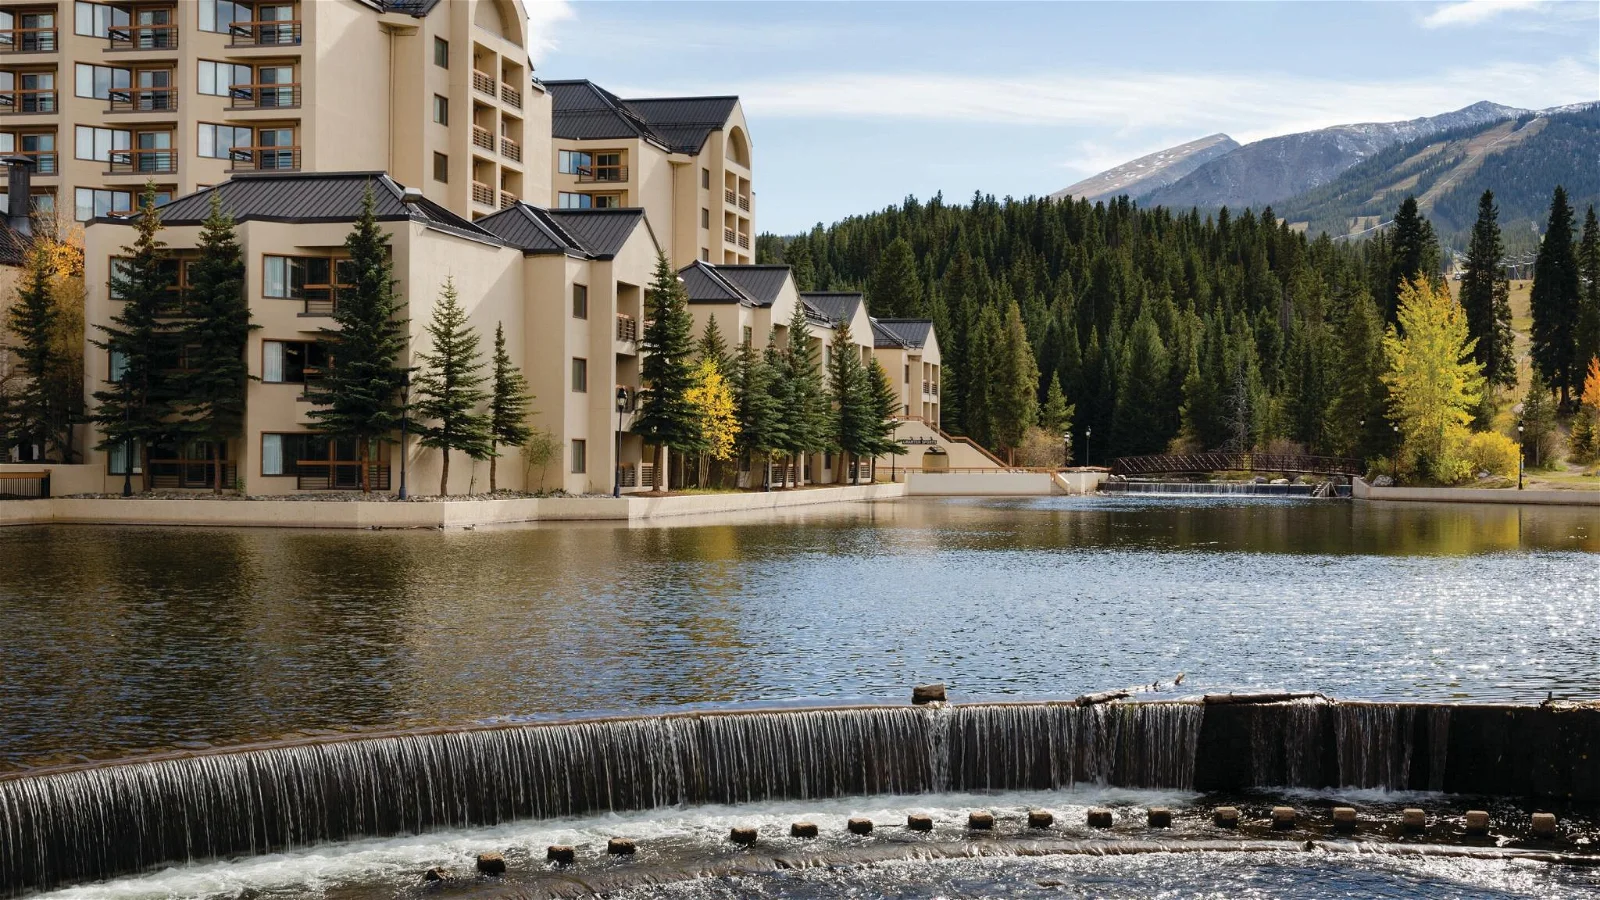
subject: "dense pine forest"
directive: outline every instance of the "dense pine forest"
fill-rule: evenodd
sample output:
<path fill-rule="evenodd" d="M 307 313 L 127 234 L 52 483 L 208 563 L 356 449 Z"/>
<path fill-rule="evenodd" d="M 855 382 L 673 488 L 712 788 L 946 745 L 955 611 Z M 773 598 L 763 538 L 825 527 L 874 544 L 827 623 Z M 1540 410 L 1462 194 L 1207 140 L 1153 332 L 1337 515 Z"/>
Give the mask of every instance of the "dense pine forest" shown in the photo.
<path fill-rule="evenodd" d="M 1124 199 L 1106 204 L 977 196 L 966 206 L 914 200 L 788 239 L 765 235 L 758 248 L 763 259 L 792 264 L 804 289 L 864 289 L 873 316 L 925 316 L 935 321 L 945 363 L 944 427 L 1003 450 L 1017 446 L 1016 416 L 1033 417 L 1055 381 L 1077 410 L 1071 425 L 1075 462 L 1104 463 L 1117 456 L 1184 448 L 1267 447 L 1292 442 L 1311 452 L 1376 458 L 1394 452 L 1402 437 L 1391 420 L 1383 341 L 1387 324 L 1395 322 L 1402 279 L 1420 272 L 1442 285 L 1438 239 L 1408 198 L 1395 226 L 1359 243 L 1306 238 L 1267 210 L 1214 216 L 1137 208 Z M 1037 364 L 1037 379 L 1007 359 L 1023 339 Z M 1504 392 L 1488 390 L 1479 421 L 1488 422 Z M 1025 384 L 1035 394 L 1019 404 L 1015 389 Z"/>

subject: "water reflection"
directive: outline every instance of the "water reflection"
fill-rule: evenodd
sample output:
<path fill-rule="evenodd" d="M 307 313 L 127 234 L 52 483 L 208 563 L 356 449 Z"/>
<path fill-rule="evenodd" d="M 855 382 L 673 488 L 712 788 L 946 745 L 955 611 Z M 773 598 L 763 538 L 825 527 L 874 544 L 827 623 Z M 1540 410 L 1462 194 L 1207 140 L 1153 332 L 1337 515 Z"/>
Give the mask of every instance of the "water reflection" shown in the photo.
<path fill-rule="evenodd" d="M 0 529 L 0 722 L 0 768 L 297 733 L 591 711 L 771 700 L 899 699 L 913 681 L 945 680 L 966 697 L 1067 695 L 1190 674 L 1184 685 L 1206 690 L 1268 686 L 1317 689 L 1344 696 L 1511 699 L 1597 695 L 1600 667 L 1594 598 L 1600 595 L 1600 523 L 1592 510 L 1201 498 L 913 501 L 668 522 L 662 528 L 572 524 L 459 533 L 47 527 Z"/>

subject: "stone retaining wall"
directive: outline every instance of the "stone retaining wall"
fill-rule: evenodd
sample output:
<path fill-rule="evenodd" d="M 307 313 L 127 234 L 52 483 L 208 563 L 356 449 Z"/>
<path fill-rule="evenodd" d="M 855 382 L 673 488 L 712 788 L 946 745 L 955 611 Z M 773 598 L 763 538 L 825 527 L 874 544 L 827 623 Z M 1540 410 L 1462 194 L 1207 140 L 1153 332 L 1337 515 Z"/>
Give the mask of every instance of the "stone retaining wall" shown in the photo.
<path fill-rule="evenodd" d="M 1353 480 L 1352 496 L 1359 500 L 1513 504 L 1600 506 L 1600 490 L 1529 490 L 1465 488 L 1375 487 L 1359 477 Z"/>

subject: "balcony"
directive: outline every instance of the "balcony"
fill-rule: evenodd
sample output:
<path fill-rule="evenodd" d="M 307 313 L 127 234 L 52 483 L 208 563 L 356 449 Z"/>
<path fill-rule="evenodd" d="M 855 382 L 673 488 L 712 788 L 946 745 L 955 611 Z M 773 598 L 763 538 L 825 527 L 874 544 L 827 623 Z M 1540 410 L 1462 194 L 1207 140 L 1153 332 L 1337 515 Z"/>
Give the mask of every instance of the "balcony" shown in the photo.
<path fill-rule="evenodd" d="M 58 48 L 58 32 L 55 27 L 49 28 L 17 28 L 0 30 L 0 53 L 55 53 Z"/>
<path fill-rule="evenodd" d="M 298 171 L 301 167 L 301 148 L 297 146 L 289 147 L 269 146 L 271 147 L 234 147 L 229 151 L 230 171 Z"/>
<path fill-rule="evenodd" d="M 277 109 L 292 109 L 301 107 L 302 91 L 300 82 L 286 84 L 234 84 L 229 86 L 230 110 Z"/>
<path fill-rule="evenodd" d="M 491 186 L 474 180 L 471 184 L 471 197 L 473 202 L 485 206 L 496 207 L 496 190 Z"/>
<path fill-rule="evenodd" d="M 298 459 L 295 463 L 298 490 L 307 491 L 334 490 L 361 490 L 361 463 L 357 461 L 333 461 Z M 385 491 L 390 490 L 390 467 L 385 463 L 367 463 L 369 475 L 368 487 L 372 490 Z"/>
<path fill-rule="evenodd" d="M 492 98 L 499 96 L 496 79 L 487 73 L 473 69 L 472 74 L 472 83 L 475 90 Z"/>
<path fill-rule="evenodd" d="M 117 26 L 108 28 L 108 51 L 133 50 L 169 50 L 178 48 L 178 26 L 173 24 L 153 24 Z"/>
<path fill-rule="evenodd" d="M 500 195 L 500 200 L 499 209 L 506 209 L 516 205 L 518 201 L 517 195 L 510 191 L 501 190 Z"/>
<path fill-rule="evenodd" d="M 748 197 L 744 196 L 740 196 L 738 200 L 738 205 L 741 210 L 747 212 L 750 210 L 750 201 Z"/>
<path fill-rule="evenodd" d="M 3 155 L 10 157 L 20 157 L 32 161 L 34 165 L 33 174 L 46 176 L 58 174 L 57 161 L 57 151 L 51 150 L 44 151 L 36 150 L 34 151 L 17 151 Z"/>
<path fill-rule="evenodd" d="M 739 195 L 733 190 L 727 188 L 724 193 L 726 203 L 736 206 L 740 209 L 747 212 L 749 211 L 749 201 L 748 197 Z"/>
<path fill-rule="evenodd" d="M 724 228 L 724 239 L 725 243 L 732 244 L 736 243 L 737 235 L 733 229 L 729 228 Z"/>
<path fill-rule="evenodd" d="M 636 342 L 638 338 L 638 321 L 630 316 L 620 314 L 616 315 L 616 341 Z"/>
<path fill-rule="evenodd" d="M 129 149 L 110 152 L 107 175 L 154 174 L 168 174 L 177 172 L 178 151 L 171 149 Z"/>
<path fill-rule="evenodd" d="M 57 91 L 53 89 L 17 89 L 13 90 L 0 91 L 0 115 L 51 114 L 57 112 Z"/>
<path fill-rule="evenodd" d="M 473 124 L 472 129 L 472 142 L 474 146 L 488 151 L 492 153 L 495 148 L 495 142 L 493 133 L 488 129 Z"/>
<path fill-rule="evenodd" d="M 739 234 L 737 240 L 738 246 L 742 249 L 750 249 L 750 239 L 748 235 L 744 234 Z"/>
<path fill-rule="evenodd" d="M 175 112 L 178 107 L 179 91 L 172 87 L 159 87 L 155 88 L 137 88 L 115 89 L 109 92 L 108 112 Z"/>
<path fill-rule="evenodd" d="M 518 87 L 508 84 L 502 84 L 500 87 L 500 96 L 503 103 L 516 109 L 521 109 L 523 105 L 522 94 Z"/>
<path fill-rule="evenodd" d="M 270 47 L 297 46 L 301 44 L 302 24 L 300 20 L 282 20 L 280 21 L 241 21 L 232 23 L 229 27 L 230 47 Z"/>
<path fill-rule="evenodd" d="M 517 162 L 521 162 L 522 158 L 522 152 L 519 142 L 507 137 L 501 137 L 501 155 L 510 160 Z"/>
<path fill-rule="evenodd" d="M 629 176 L 628 167 L 617 165 L 615 166 L 594 166 L 578 167 L 578 183 L 623 183 L 628 181 Z"/>

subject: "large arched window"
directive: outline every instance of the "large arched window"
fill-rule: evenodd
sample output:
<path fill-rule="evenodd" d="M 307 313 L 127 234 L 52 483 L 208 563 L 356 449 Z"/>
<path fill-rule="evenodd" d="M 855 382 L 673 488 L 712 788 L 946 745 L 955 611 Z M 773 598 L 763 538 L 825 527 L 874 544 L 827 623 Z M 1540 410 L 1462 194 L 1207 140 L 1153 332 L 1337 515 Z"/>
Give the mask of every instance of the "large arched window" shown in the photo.
<path fill-rule="evenodd" d="M 730 132 L 727 145 L 727 156 L 734 162 L 747 168 L 750 168 L 750 153 L 748 140 L 741 128 L 735 127 Z"/>

